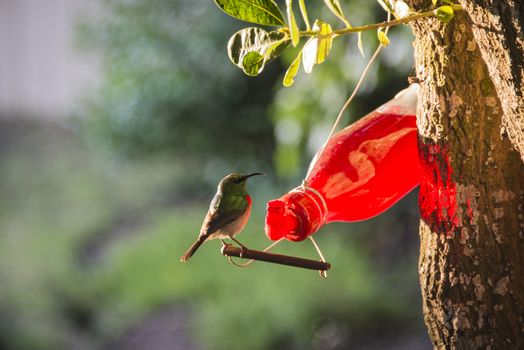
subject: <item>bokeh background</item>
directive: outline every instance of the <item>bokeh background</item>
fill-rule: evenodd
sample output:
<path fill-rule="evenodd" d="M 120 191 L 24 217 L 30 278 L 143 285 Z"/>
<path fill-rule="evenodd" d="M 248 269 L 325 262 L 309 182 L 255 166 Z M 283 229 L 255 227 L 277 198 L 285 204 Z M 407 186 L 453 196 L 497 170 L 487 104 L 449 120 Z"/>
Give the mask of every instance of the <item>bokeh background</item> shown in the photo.
<path fill-rule="evenodd" d="M 0 0 L 0 349 L 426 349 L 431 348 L 423 325 L 417 273 L 418 239 L 417 193 L 413 192 L 386 213 L 366 222 L 325 225 L 315 236 L 333 267 L 325 281 L 314 272 L 257 263 L 243 270 L 232 266 L 219 254 L 220 242 L 208 242 L 189 264 L 178 263 L 180 255 L 196 237 L 219 178 L 233 171 L 245 172 L 262 171 L 269 176 L 253 178 L 248 187 L 255 201 L 251 220 L 241 238 L 248 246 L 261 249 L 269 243 L 262 232 L 265 203 L 299 184 L 311 158 L 323 142 L 339 110 L 367 61 L 357 51 L 356 36 L 337 39 L 330 57 L 310 75 L 299 73 L 292 88 L 282 88 L 281 81 L 285 70 L 294 57 L 292 50 L 266 68 L 261 77 L 249 78 L 229 62 L 225 48 L 230 34 L 247 25 L 225 15 L 210 1 L 178 0 Z M 350 123 L 387 100 L 406 85 L 413 66 L 410 30 L 400 26 L 390 31 L 391 45 L 384 50 L 342 123 Z M 384 19 L 384 13 L 378 5 L 367 0 L 340 1 L 354 26 Z M 277 252 L 315 258 L 313 247 L 307 242 L 281 244 Z M 338 25 L 337 19 L 320 6 L 323 2 L 310 2 L 312 15 Z M 374 32 L 363 35 L 367 58 L 378 44 Z"/>

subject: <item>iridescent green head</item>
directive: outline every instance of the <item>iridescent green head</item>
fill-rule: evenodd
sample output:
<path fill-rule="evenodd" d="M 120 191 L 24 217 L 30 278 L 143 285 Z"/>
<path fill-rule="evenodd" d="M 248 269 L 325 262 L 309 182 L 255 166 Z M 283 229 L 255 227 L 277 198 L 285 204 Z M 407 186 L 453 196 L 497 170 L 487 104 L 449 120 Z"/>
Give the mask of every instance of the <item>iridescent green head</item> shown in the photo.
<path fill-rule="evenodd" d="M 257 175 L 264 175 L 261 173 L 253 173 L 244 175 L 237 173 L 232 173 L 223 178 L 220 182 L 218 186 L 218 190 L 224 194 L 247 195 L 246 186 L 246 182 L 249 177 Z"/>

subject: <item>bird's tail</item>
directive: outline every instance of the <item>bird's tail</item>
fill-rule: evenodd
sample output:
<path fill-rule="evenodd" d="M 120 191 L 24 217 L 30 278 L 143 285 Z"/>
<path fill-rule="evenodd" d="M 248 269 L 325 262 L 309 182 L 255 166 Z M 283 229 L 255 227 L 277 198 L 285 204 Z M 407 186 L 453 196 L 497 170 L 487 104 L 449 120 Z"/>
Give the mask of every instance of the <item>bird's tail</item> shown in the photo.
<path fill-rule="evenodd" d="M 182 256 L 180 259 L 181 262 L 185 262 L 189 260 L 193 255 L 196 251 L 206 239 L 207 237 L 203 236 L 205 237 L 199 237 L 191 246 Z"/>

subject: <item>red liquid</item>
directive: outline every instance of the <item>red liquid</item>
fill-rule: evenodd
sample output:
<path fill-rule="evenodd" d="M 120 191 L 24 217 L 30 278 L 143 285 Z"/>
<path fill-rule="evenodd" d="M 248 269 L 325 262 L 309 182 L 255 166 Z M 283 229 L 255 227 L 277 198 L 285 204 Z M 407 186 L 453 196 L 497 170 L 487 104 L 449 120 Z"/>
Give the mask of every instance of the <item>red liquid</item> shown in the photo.
<path fill-rule="evenodd" d="M 283 237 L 292 241 L 301 241 L 318 230 L 324 224 L 336 221 L 358 221 L 368 219 L 384 212 L 418 185 L 420 180 L 420 168 L 417 144 L 417 129 L 414 108 L 409 109 L 410 114 L 405 114 L 406 108 L 389 104 L 371 113 L 334 135 L 328 143 L 303 185 L 278 199 L 268 202 L 265 231 L 268 237 L 274 241 Z"/>

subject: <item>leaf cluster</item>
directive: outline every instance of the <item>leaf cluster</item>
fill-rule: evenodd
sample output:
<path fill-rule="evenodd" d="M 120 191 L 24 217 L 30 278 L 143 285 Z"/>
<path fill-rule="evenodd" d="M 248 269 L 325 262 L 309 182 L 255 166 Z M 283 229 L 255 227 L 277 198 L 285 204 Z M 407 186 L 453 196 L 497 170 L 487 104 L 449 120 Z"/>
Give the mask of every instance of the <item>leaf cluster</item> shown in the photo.
<path fill-rule="evenodd" d="M 277 4 L 272 0 L 214 0 L 218 7 L 227 14 L 240 20 L 269 27 L 277 27 L 268 31 L 257 27 L 250 27 L 242 29 L 236 33 L 230 38 L 228 46 L 228 55 L 232 62 L 250 76 L 260 75 L 266 64 L 284 52 L 289 46 L 296 47 L 300 44 L 301 37 L 309 38 L 299 51 L 284 76 L 283 85 L 287 87 L 292 85 L 301 62 L 305 73 L 311 73 L 314 66 L 323 63 L 328 56 L 335 38 L 343 34 L 358 33 L 357 48 L 364 57 L 364 52 L 361 32 L 373 28 L 377 28 L 377 38 L 382 46 L 387 46 L 390 42 L 384 27 L 388 27 L 389 22 L 382 25 L 369 25 L 356 28 L 351 26 L 338 0 L 324 0 L 325 5 L 333 15 L 341 21 L 345 27 L 334 31 L 332 25 L 317 18 L 311 28 L 308 12 L 303 0 L 298 0 L 301 15 L 305 26 L 305 30 L 300 30 L 295 16 L 293 0 L 286 0 L 286 17 L 282 12 Z M 377 0 L 383 9 L 397 20 L 433 16 L 445 23 L 449 22 L 453 16 L 453 3 L 449 0 L 441 0 L 445 4 L 432 11 L 422 14 L 414 13 L 403 0 Z M 437 7 L 437 0 L 433 0 L 433 5 Z M 407 21 L 398 21 L 394 24 L 404 23 Z"/>
<path fill-rule="evenodd" d="M 303 0 L 297 0 L 306 30 L 300 31 L 295 14 L 293 0 L 286 0 L 286 15 L 283 14 L 277 4 L 272 0 L 214 0 L 219 8 L 232 17 L 251 23 L 275 28 L 268 30 L 257 27 L 250 27 L 242 29 L 231 36 L 228 45 L 228 55 L 231 61 L 248 75 L 253 76 L 259 75 L 267 64 L 283 53 L 290 46 L 297 47 L 304 36 L 307 40 L 299 50 L 284 76 L 283 84 L 286 88 L 292 85 L 302 63 L 304 72 L 308 74 L 312 72 L 314 66 L 323 63 L 327 58 L 331 50 L 334 39 L 338 36 L 332 25 L 320 19 L 316 19 L 311 27 L 308 12 Z M 385 10 L 392 13 L 397 17 L 409 15 L 409 9 L 403 1 L 385 0 L 378 0 Z M 344 24 L 344 28 L 352 28 L 338 0 L 324 0 L 324 4 L 334 16 Z M 387 46 L 389 40 L 384 31 L 379 30 L 377 34 L 381 44 Z M 361 32 L 358 32 L 358 49 L 364 55 Z"/>

